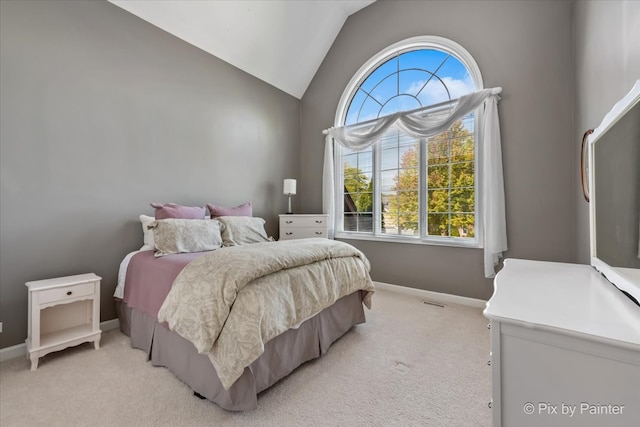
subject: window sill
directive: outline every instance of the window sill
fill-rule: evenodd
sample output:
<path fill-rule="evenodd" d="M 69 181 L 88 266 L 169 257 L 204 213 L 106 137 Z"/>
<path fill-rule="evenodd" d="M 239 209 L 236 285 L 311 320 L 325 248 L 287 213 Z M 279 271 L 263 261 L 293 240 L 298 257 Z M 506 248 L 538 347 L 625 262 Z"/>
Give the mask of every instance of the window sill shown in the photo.
<path fill-rule="evenodd" d="M 434 237 L 427 239 L 412 238 L 408 237 L 386 236 L 378 236 L 358 234 L 354 233 L 336 232 L 334 238 L 338 239 L 359 240 L 393 243 L 410 244 L 437 246 L 459 247 L 464 248 L 482 249 L 483 247 L 481 243 L 476 239 L 468 239 L 440 237 L 441 238 Z"/>

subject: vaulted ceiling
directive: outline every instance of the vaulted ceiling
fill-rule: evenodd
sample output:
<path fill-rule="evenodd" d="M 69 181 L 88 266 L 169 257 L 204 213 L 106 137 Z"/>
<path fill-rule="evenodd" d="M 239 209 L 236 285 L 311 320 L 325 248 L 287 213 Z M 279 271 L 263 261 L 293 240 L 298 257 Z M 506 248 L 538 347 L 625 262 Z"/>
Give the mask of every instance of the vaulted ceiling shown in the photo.
<path fill-rule="evenodd" d="M 116 5 L 162 29 L 260 79 L 299 99 L 303 95 L 347 18 L 352 14 L 372 3 L 375 0 L 108 0 Z"/>

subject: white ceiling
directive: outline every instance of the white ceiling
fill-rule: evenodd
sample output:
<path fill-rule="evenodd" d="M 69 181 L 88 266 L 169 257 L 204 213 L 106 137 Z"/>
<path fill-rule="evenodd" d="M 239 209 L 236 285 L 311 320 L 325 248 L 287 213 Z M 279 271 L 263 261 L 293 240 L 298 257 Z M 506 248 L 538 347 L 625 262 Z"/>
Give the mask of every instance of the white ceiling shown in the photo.
<path fill-rule="evenodd" d="M 348 16 L 376 0 L 108 0 L 112 3 L 195 46 L 200 48 L 299 99 L 304 93 Z"/>

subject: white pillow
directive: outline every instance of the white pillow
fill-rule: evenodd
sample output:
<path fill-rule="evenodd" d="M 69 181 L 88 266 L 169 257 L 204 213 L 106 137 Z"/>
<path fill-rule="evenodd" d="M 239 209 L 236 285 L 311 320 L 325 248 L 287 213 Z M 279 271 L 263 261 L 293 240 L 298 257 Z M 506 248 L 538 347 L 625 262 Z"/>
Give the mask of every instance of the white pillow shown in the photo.
<path fill-rule="evenodd" d="M 155 218 L 150 216 L 144 215 L 140 215 L 139 218 L 141 222 L 143 231 L 143 241 L 144 243 L 140 250 L 154 250 L 156 249 L 154 237 L 153 230 L 147 228 L 154 220 L 155 222 Z"/>
<path fill-rule="evenodd" d="M 156 219 L 153 217 L 142 214 L 139 218 L 141 222 L 143 231 L 143 245 L 140 249 L 141 251 L 148 250 L 155 250 L 156 248 L 153 231 L 147 227 Z M 210 215 L 206 215 L 204 219 L 210 219 Z"/>
<path fill-rule="evenodd" d="M 258 217 L 236 216 L 222 216 L 216 218 L 222 225 L 222 235 L 224 246 L 232 246 L 270 241 L 274 241 L 273 237 L 268 236 L 264 227 L 265 220 Z"/>
<path fill-rule="evenodd" d="M 156 249 L 155 256 L 158 257 L 171 254 L 201 252 L 214 250 L 220 248 L 223 243 L 221 235 L 221 224 L 217 220 L 183 219 L 163 219 L 152 222 L 150 226 L 153 230 Z"/>

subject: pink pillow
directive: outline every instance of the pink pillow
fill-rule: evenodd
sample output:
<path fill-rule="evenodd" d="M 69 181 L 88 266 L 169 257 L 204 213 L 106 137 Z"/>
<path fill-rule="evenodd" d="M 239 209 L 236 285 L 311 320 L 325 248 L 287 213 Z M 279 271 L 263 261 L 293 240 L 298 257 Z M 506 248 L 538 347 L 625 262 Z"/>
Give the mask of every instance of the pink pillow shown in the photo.
<path fill-rule="evenodd" d="M 252 206 L 250 201 L 235 207 L 226 207 L 207 204 L 207 207 L 209 211 L 211 218 L 215 218 L 223 216 L 243 216 L 252 217 Z"/>
<path fill-rule="evenodd" d="M 151 203 L 151 205 L 155 210 L 155 219 L 167 219 L 171 218 L 184 219 L 205 219 L 205 207 L 190 207 L 178 205 L 174 203 L 161 204 L 155 203 Z"/>

